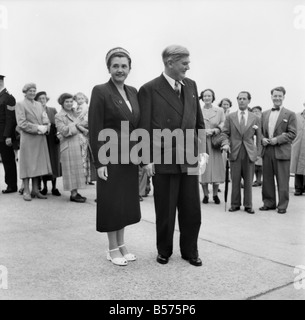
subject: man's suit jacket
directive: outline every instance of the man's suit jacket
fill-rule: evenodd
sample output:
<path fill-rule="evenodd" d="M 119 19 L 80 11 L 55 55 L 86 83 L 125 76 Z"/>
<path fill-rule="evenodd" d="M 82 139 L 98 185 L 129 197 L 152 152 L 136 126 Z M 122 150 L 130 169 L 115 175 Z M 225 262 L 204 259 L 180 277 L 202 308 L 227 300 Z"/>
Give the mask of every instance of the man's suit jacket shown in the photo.
<path fill-rule="evenodd" d="M 258 153 L 260 149 L 261 141 L 261 136 L 260 119 L 254 114 L 249 112 L 247 124 L 244 132 L 242 132 L 239 121 L 238 116 L 238 112 L 235 112 L 228 115 L 225 122 L 223 133 L 228 140 L 224 143 L 228 143 L 229 139 L 231 149 L 230 158 L 231 161 L 235 161 L 237 159 L 240 149 L 243 144 L 248 154 L 250 160 L 254 163 L 257 159 Z M 253 137 L 256 136 L 256 139 Z"/>
<path fill-rule="evenodd" d="M 277 138 L 278 144 L 274 146 L 275 148 L 275 155 L 276 159 L 281 160 L 291 160 L 291 145 L 297 134 L 297 119 L 295 113 L 283 107 L 280 112 L 275 128 L 274 132 L 273 137 Z M 266 138 L 269 139 L 269 118 L 272 111 L 267 109 L 262 115 L 262 138 Z M 264 156 L 265 150 L 264 146 L 262 152 L 262 157 Z"/>
<path fill-rule="evenodd" d="M 14 139 L 15 137 L 15 131 L 17 123 L 16 121 L 15 110 L 16 99 L 10 94 L 9 95 L 8 91 L 5 89 L 0 92 L 0 142 L 3 142 L 6 138 L 10 138 Z"/>
<path fill-rule="evenodd" d="M 191 142 L 192 148 L 186 148 L 186 144 L 177 143 L 173 138 L 173 143 L 171 148 L 163 143 L 161 145 L 161 164 L 155 164 L 155 169 L 156 173 L 174 173 L 187 172 L 188 168 L 197 166 L 197 164 L 192 164 L 187 162 L 187 154 L 193 153 L 194 156 L 198 156 L 198 149 L 200 153 L 206 152 L 205 139 L 202 137 L 198 139 L 198 133 L 202 134 L 205 128 L 202 113 L 200 107 L 196 83 L 193 80 L 186 78 L 183 81 L 185 85 L 182 88 L 183 103 L 179 98 L 162 73 L 161 76 L 147 83 L 141 87 L 138 94 L 141 111 L 141 115 L 139 127 L 148 131 L 150 135 L 150 141 L 151 157 L 148 162 L 154 162 L 153 155 L 154 144 L 153 137 L 154 135 L 153 130 L 158 129 L 162 131 L 168 128 L 171 133 L 180 128 L 186 137 L 186 129 L 191 129 L 194 133 L 194 137 Z M 166 164 L 163 159 L 165 154 L 172 154 L 172 164 Z M 176 151 L 178 149 L 178 155 L 184 154 L 184 159 L 176 158 Z M 202 129 L 199 133 L 198 129 Z"/>
<path fill-rule="evenodd" d="M 129 140 L 131 132 L 137 128 L 140 116 L 140 110 L 137 97 L 137 90 L 130 86 L 125 85 L 125 89 L 129 101 L 132 107 L 132 113 L 130 110 L 112 80 L 110 78 L 109 82 L 104 84 L 95 86 L 92 91 L 90 102 L 88 118 L 89 124 L 89 138 L 94 160 L 94 164 L 97 169 L 103 166 L 100 161 L 106 161 L 106 158 L 99 159 L 99 150 L 106 142 L 99 141 L 98 136 L 103 129 L 111 129 L 117 133 L 118 141 L 118 145 L 112 146 L 118 149 L 118 159 L 121 164 L 121 152 L 125 153 L 124 157 L 129 158 L 129 154 L 125 154 L 131 150 L 136 143 L 137 142 L 129 141 L 129 150 L 121 151 L 121 138 L 122 134 L 121 129 L 121 122 L 124 121 L 129 122 L 129 128 L 127 128 L 126 136 L 122 137 Z M 109 158 L 110 154 L 108 152 L 107 157 Z"/>

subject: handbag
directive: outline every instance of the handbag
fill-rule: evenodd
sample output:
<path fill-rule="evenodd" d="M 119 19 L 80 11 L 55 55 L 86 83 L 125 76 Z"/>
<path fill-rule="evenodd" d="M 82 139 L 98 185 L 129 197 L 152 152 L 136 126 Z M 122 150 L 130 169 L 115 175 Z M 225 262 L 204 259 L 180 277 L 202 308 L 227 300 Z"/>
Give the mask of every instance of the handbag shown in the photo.
<path fill-rule="evenodd" d="M 216 149 L 220 149 L 222 146 L 222 144 L 225 139 L 224 135 L 221 133 L 216 134 L 212 135 L 211 140 L 211 142 L 212 148 Z"/>

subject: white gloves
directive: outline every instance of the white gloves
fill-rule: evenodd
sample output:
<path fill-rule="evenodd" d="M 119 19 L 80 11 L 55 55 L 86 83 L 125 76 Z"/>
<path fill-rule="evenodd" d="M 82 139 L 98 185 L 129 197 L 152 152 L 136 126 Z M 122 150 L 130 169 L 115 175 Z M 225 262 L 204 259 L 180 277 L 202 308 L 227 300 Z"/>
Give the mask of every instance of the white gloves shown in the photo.
<path fill-rule="evenodd" d="M 48 130 L 48 126 L 46 125 L 38 125 L 38 134 L 44 135 Z"/>
<path fill-rule="evenodd" d="M 205 153 L 201 153 L 203 154 L 200 154 L 199 165 L 199 173 L 200 175 L 204 173 L 206 169 L 206 165 L 207 165 L 209 159 L 209 155 Z"/>

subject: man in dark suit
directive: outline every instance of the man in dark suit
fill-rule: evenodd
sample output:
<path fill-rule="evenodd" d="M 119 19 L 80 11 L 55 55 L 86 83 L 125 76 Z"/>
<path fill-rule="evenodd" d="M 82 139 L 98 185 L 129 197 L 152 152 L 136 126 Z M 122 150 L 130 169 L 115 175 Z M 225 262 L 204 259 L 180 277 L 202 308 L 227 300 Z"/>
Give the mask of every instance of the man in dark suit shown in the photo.
<path fill-rule="evenodd" d="M 297 134 L 297 121 L 295 113 L 283 107 L 283 102 L 285 97 L 286 91 L 283 87 L 278 87 L 271 90 L 271 97 L 274 105 L 272 109 L 264 112 L 262 116 L 262 139 L 263 149 L 262 153 L 263 163 L 263 183 L 262 192 L 264 205 L 259 209 L 263 211 L 276 210 L 276 205 L 280 214 L 285 214 L 289 203 L 289 187 L 290 171 L 291 145 Z M 276 193 L 274 177 L 276 177 L 278 188 L 279 201 L 277 205 L 276 200 Z"/>
<path fill-rule="evenodd" d="M 239 107 L 238 111 L 228 115 L 225 122 L 223 133 L 227 139 L 223 144 L 223 150 L 230 151 L 231 174 L 232 180 L 231 207 L 228 211 L 232 212 L 240 210 L 241 202 L 241 178 L 244 182 L 244 203 L 245 211 L 250 214 L 254 214 L 252 199 L 252 186 L 255 164 L 258 154 L 257 150 L 261 142 L 261 135 L 260 122 L 259 118 L 249 111 L 248 106 L 251 100 L 251 96 L 249 92 L 244 91 L 239 93 L 237 99 Z M 255 135 L 257 139 L 253 139 Z"/>
<path fill-rule="evenodd" d="M 178 208 L 178 217 L 180 232 L 180 248 L 183 259 L 188 260 L 193 266 L 201 266 L 202 262 L 198 255 L 197 241 L 201 223 L 201 208 L 199 192 L 199 183 L 198 176 L 190 173 L 192 167 L 198 166 L 198 163 L 190 163 L 189 159 L 190 149 L 195 149 L 196 160 L 199 152 L 201 157 L 205 152 L 204 141 L 198 137 L 204 130 L 204 122 L 199 103 L 196 83 L 185 77 L 190 64 L 189 52 L 186 48 L 179 46 L 170 46 L 165 49 L 162 54 L 165 70 L 162 75 L 141 87 L 139 91 L 139 100 L 141 111 L 140 127 L 146 130 L 150 134 L 151 158 L 145 167 L 149 176 L 153 176 L 154 194 L 156 217 L 158 262 L 166 265 L 173 252 L 173 237 L 175 226 L 176 212 Z M 172 139 L 172 145 L 162 142 L 159 156 L 161 161 L 157 163 L 154 159 L 158 158 L 153 138 L 158 130 L 166 130 L 176 136 L 177 139 Z M 182 132 L 184 137 L 187 130 L 193 131 L 194 137 L 183 145 L 177 135 Z M 166 161 L 167 156 L 172 156 L 172 161 Z"/>
<path fill-rule="evenodd" d="M 5 174 L 5 182 L 7 185 L 7 189 L 2 191 L 2 193 L 10 193 L 17 192 L 17 171 L 16 166 L 15 155 L 13 147 L 13 142 L 15 138 L 15 131 L 17 123 L 16 124 L 15 107 L 16 101 L 14 97 L 10 94 L 9 94 L 4 85 L 4 76 L 0 74 L 0 152 L 4 168 Z"/>

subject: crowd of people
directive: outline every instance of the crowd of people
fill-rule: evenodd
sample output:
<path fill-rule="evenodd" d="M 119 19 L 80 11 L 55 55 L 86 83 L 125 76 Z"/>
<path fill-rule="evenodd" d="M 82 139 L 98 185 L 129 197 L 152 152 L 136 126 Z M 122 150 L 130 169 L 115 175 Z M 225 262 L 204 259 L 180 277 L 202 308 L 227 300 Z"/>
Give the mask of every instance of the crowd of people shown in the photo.
<path fill-rule="evenodd" d="M 4 76 L 0 76 L 2 85 L 1 98 L 1 139 L 1 156 L 5 172 L 5 180 L 7 187 L 2 193 L 13 193 L 18 191 L 16 157 L 19 164 L 19 177 L 22 181 L 19 191 L 25 201 L 31 201 L 35 198 L 40 199 L 47 199 L 48 189 L 48 181 L 51 181 L 51 192 L 53 196 L 62 196 L 57 187 L 57 178 L 62 177 L 63 181 L 63 190 L 71 192 L 70 201 L 82 203 L 87 200 L 78 193 L 78 189 L 84 188 L 88 184 L 95 184 L 91 181 L 96 180 L 95 170 L 92 165 L 92 157 L 89 145 L 88 124 L 88 99 L 82 92 L 75 95 L 64 93 L 57 99 L 62 108 L 58 113 L 56 108 L 48 106 L 49 97 L 45 91 L 37 92 L 37 87 L 35 83 L 28 83 L 23 88 L 24 100 L 16 103 L 15 98 L 7 92 L 4 86 Z M 17 150 L 18 157 L 14 156 Z"/>
<path fill-rule="evenodd" d="M 232 183 L 230 212 L 239 211 L 243 204 L 245 212 L 253 215 L 252 188 L 262 186 L 262 202 L 261 211 L 276 210 L 280 214 L 286 214 L 289 201 L 289 179 L 292 172 L 295 176 L 295 196 L 301 196 L 305 191 L 305 109 L 297 114 L 284 107 L 286 88 L 276 87 L 270 91 L 273 108 L 263 111 L 260 106 L 250 107 L 252 97 L 248 91 L 241 91 L 237 96 L 238 111 L 230 112 L 232 101 L 224 97 L 217 106 L 212 105 L 217 98 L 213 89 L 205 89 L 198 95 L 196 82 L 186 77 L 186 73 L 189 69 L 189 51 L 181 46 L 169 46 L 162 53 L 164 71 L 159 77 L 143 85 L 138 91 L 125 83 L 131 69 L 132 60 L 128 51 L 120 47 L 112 49 L 106 54 L 106 64 L 111 78 L 107 83 L 93 87 L 90 100 L 81 92 L 76 94 L 62 93 L 58 99 L 61 111 L 48 106 L 49 97 L 45 91 L 37 92 L 36 83 L 28 83 L 23 88 L 24 100 L 16 103 L 15 99 L 5 88 L 4 75 L 0 75 L 0 151 L 5 173 L 6 193 L 18 192 L 15 152 L 18 148 L 19 177 L 22 181 L 21 193 L 25 201 L 47 198 L 49 180 L 52 184 L 51 195 L 62 196 L 57 187 L 57 178 L 62 177 L 64 191 L 70 191 L 70 202 L 84 203 L 87 199 L 80 194 L 79 190 L 96 181 L 97 199 L 97 231 L 107 233 L 109 242 L 107 259 L 116 265 L 125 266 L 131 261 L 135 261 L 137 257 L 128 251 L 124 238 L 126 226 L 140 222 L 141 216 L 140 202 L 150 191 L 151 179 L 154 187 L 154 201 L 156 217 L 157 247 L 157 263 L 167 264 L 173 252 L 173 237 L 177 210 L 180 233 L 180 249 L 182 258 L 195 266 L 201 266 L 203 261 L 199 258 L 197 243 L 201 222 L 201 203 L 199 185 L 203 191 L 203 204 L 209 204 L 209 185 L 212 185 L 213 202 L 219 206 L 219 185 L 226 181 L 226 163 L 230 163 L 230 179 Z M 164 144 L 161 150 L 163 161 L 165 152 L 173 153 L 172 163 L 154 163 L 153 156 L 139 164 L 132 163 L 106 163 L 99 151 L 106 142 L 98 138 L 102 129 L 112 129 L 121 137 L 121 121 L 129 121 L 129 137 L 136 128 L 145 129 L 151 138 L 154 130 L 194 130 L 193 144 L 198 164 L 189 163 L 186 156 L 182 164 L 176 160 L 176 152 L 179 147 L 174 140 L 169 151 Z M 189 174 L 190 170 L 199 164 L 206 169 L 199 175 Z M 154 139 L 148 139 L 149 148 L 154 151 Z M 136 141 L 130 141 L 129 152 L 136 145 Z M 275 179 L 278 187 L 278 202 L 277 200 Z M 122 151 L 119 139 L 119 156 Z"/>

